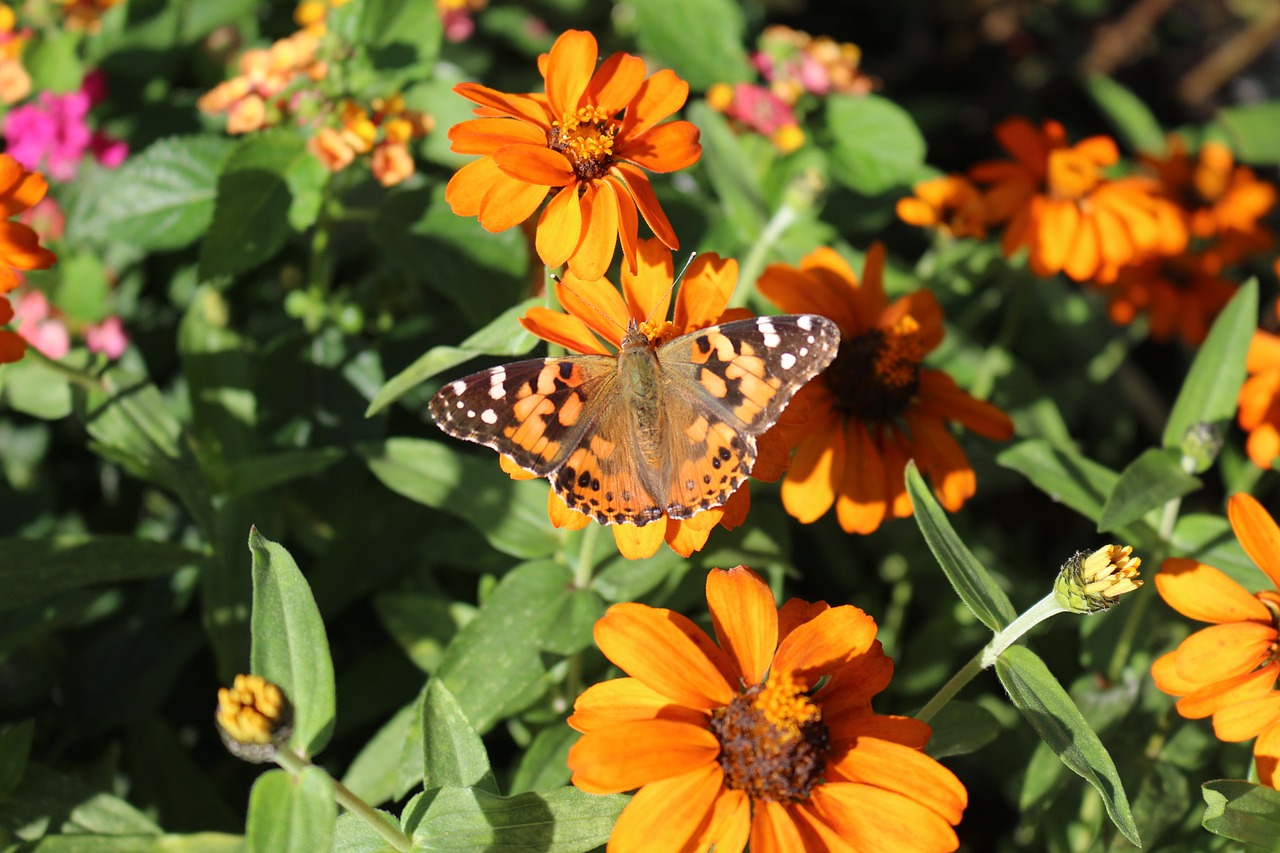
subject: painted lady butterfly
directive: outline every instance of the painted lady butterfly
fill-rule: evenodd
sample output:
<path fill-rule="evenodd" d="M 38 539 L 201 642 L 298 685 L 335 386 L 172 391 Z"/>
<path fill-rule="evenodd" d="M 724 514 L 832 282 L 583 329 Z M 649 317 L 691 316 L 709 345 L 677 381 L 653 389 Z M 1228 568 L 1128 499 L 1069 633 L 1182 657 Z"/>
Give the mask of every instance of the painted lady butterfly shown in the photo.
<path fill-rule="evenodd" d="M 756 457 L 756 437 L 773 425 L 796 392 L 834 359 L 841 339 L 836 324 L 816 314 L 751 318 L 703 328 L 654 347 L 633 319 L 617 355 L 583 354 L 522 361 L 482 371 L 445 385 L 430 403 L 430 412 L 440 428 L 450 435 L 496 449 L 528 471 L 547 478 L 566 505 L 604 524 L 625 523 L 643 526 L 663 516 L 681 520 L 724 503 L 750 473 Z"/>

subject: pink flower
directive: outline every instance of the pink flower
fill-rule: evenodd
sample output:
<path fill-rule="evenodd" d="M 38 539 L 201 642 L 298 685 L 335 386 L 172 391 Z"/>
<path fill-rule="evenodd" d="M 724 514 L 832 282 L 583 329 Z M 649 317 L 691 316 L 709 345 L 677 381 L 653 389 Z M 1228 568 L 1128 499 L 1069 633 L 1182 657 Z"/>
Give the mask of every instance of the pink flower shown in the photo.
<path fill-rule="evenodd" d="M 86 120 L 91 106 L 105 94 L 105 82 L 101 75 L 92 73 L 86 77 L 81 89 L 64 95 L 42 92 L 37 103 L 24 105 L 10 111 L 5 118 L 4 131 L 8 153 L 27 169 L 44 171 L 52 180 L 63 182 L 73 179 L 85 154 L 91 151 L 106 168 L 113 168 L 123 162 L 128 152 L 127 145 L 90 129 Z"/>
<path fill-rule="evenodd" d="M 776 95 L 765 88 L 751 84 L 739 83 L 734 86 L 732 104 L 725 110 L 726 114 L 767 137 L 785 126 L 795 125 L 797 121 L 790 107 Z"/>
<path fill-rule="evenodd" d="M 92 352 L 105 354 L 111 359 L 118 359 L 129 345 L 129 340 L 119 316 L 111 315 L 98 324 L 87 325 L 82 331 L 87 348 Z"/>
<path fill-rule="evenodd" d="M 51 359 L 59 359 L 66 355 L 70 348 L 70 338 L 68 330 L 61 319 L 53 315 L 53 310 L 46 296 L 38 290 L 30 290 L 18 297 L 14 310 L 15 318 L 20 321 L 16 332 L 41 353 Z"/>

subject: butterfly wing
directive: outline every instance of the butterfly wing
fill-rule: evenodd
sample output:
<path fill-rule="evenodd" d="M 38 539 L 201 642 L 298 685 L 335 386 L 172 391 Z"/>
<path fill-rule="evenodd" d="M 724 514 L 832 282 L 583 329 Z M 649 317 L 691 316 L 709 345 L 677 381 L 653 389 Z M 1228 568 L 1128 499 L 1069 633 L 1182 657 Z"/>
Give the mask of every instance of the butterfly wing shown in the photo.
<path fill-rule="evenodd" d="M 796 392 L 831 363 L 837 353 L 841 336 L 835 323 L 818 315 L 792 315 L 748 319 L 710 327 L 672 340 L 658 350 L 664 381 L 666 456 L 671 462 L 665 508 L 671 518 L 687 518 L 700 511 L 723 504 L 746 478 L 755 462 L 755 438 L 774 425 Z"/>
<path fill-rule="evenodd" d="M 616 391 L 617 357 L 600 355 L 579 355 L 571 357 L 527 360 L 484 370 L 445 385 L 429 403 L 429 411 L 439 427 L 454 437 L 488 446 L 513 459 L 522 469 L 548 478 L 552 487 L 568 506 L 601 522 L 646 524 L 660 517 L 663 511 L 641 479 L 641 466 L 624 408 L 620 407 Z"/>

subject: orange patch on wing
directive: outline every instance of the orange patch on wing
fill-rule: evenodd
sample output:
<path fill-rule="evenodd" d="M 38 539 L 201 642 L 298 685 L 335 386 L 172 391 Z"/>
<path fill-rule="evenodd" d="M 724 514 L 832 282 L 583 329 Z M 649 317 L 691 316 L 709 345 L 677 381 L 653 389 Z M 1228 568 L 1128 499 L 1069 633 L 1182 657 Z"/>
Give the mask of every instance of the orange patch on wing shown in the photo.
<path fill-rule="evenodd" d="M 710 425 L 704 416 L 699 415 L 696 421 L 690 425 L 685 429 L 685 433 L 691 441 L 698 442 L 702 442 L 706 439 Z"/>
<path fill-rule="evenodd" d="M 710 370 L 705 368 L 701 371 L 700 378 L 700 382 L 703 387 L 716 398 L 723 398 L 727 395 L 728 389 L 725 379 Z"/>
<path fill-rule="evenodd" d="M 576 393 L 572 393 L 563 402 L 557 416 L 560 424 L 564 426 L 571 426 L 576 423 L 584 407 L 584 403 L 582 397 Z"/>
<path fill-rule="evenodd" d="M 599 459 L 606 459 L 610 458 L 616 448 L 616 444 L 608 441 L 597 435 L 593 435 L 590 439 L 590 452 Z"/>

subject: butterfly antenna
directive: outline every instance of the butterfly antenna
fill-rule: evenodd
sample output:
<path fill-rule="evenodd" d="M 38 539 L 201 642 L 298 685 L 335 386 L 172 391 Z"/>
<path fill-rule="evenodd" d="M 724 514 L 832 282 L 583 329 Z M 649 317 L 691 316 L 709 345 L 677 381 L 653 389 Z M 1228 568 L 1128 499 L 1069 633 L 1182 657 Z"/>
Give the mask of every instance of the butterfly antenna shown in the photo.
<path fill-rule="evenodd" d="M 691 252 L 678 273 L 675 275 L 666 295 L 666 299 L 660 301 L 656 304 L 648 317 L 646 317 L 645 323 L 652 321 L 654 313 L 663 302 L 668 302 L 672 293 L 682 281 L 697 253 Z"/>
<path fill-rule="evenodd" d="M 610 323 L 619 329 L 625 337 L 627 329 L 619 324 L 616 320 L 585 297 L 569 285 L 558 275 L 552 274 L 551 277 L 556 284 L 561 286 Z"/>

